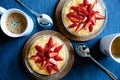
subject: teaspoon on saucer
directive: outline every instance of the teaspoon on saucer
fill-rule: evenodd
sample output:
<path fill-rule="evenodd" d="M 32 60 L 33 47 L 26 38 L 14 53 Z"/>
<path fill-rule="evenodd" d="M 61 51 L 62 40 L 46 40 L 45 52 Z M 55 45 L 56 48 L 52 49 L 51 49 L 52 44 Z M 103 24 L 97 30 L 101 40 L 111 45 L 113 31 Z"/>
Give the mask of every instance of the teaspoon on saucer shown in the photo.
<path fill-rule="evenodd" d="M 51 17 L 46 14 L 39 14 L 31 9 L 27 6 L 20 0 L 16 0 L 16 1 L 26 8 L 28 10 L 37 17 L 37 21 L 40 26 L 44 28 L 49 28 L 53 26 L 53 22 L 51 18 L 49 18 Z"/>
<path fill-rule="evenodd" d="M 103 72 L 104 71 L 114 80 L 118 80 L 118 78 L 112 73 L 99 63 L 91 56 L 89 47 L 85 44 L 83 43 L 78 43 L 76 46 L 76 51 L 78 55 L 82 57 L 87 57 L 92 59 L 90 60 L 93 60 L 102 70 L 103 68 Z"/>

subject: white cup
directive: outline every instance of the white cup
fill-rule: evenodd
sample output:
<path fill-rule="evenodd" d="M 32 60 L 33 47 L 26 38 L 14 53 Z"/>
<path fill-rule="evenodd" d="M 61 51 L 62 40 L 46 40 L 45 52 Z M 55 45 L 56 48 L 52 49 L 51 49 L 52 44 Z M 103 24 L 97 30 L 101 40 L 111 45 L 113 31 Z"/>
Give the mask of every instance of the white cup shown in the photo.
<path fill-rule="evenodd" d="M 116 62 L 120 63 L 120 33 L 112 34 L 112 35 L 109 35 L 102 38 L 100 41 L 100 49 L 102 53 L 104 53 L 105 55 L 110 56 L 112 57 L 113 60 L 115 60 Z M 117 55 L 117 57 L 115 55 L 116 55 L 116 53 L 119 54 L 119 55 Z M 114 52 L 113 52 L 113 48 L 114 48 Z M 116 52 L 115 54 L 114 52 Z M 119 49 L 118 48 L 119 48 Z"/>
<path fill-rule="evenodd" d="M 0 14 L 2 15 L 0 21 L 1 28 L 2 30 L 7 36 L 15 38 L 18 37 L 26 36 L 32 32 L 34 26 L 33 21 L 27 14 L 20 10 L 15 8 L 9 9 L 7 10 L 2 7 L 0 7 Z M 24 27 L 26 27 L 24 31 L 23 32 L 19 34 L 13 33 L 9 30 L 8 29 L 6 25 L 6 21 L 9 15 L 13 13 L 18 13 L 22 15 L 22 17 L 23 15 L 26 20 L 27 26 Z"/>

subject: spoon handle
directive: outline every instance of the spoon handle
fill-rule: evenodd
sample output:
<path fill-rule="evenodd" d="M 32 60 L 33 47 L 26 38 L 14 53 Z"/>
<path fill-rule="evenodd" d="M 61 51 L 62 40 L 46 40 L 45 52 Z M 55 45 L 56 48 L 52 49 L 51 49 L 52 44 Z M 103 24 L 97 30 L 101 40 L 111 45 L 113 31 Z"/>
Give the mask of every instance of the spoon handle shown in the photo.
<path fill-rule="evenodd" d="M 99 63 L 91 56 L 89 57 L 100 67 L 110 76 L 113 80 L 118 80 L 118 78 L 112 73 L 107 69 Z"/>
<path fill-rule="evenodd" d="M 16 1 L 27 9 L 32 13 L 32 14 L 37 15 L 37 13 L 24 4 L 21 0 L 16 0 Z"/>

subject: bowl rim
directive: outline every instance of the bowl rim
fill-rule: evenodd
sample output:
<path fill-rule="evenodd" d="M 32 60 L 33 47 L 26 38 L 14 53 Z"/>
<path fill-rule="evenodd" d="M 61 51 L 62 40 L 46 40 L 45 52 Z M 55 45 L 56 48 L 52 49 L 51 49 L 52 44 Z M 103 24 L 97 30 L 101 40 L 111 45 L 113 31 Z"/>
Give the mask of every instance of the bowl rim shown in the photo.
<path fill-rule="evenodd" d="M 63 14 L 64 16 L 64 10 L 65 8 L 68 4 L 69 2 L 70 4 L 71 0 L 69 0 L 65 2 L 63 7 L 62 10 L 61 16 L 63 25 L 66 30 L 67 31 L 72 35 L 78 37 L 79 38 L 83 38 L 83 40 L 88 41 L 86 40 L 90 40 L 96 37 L 102 32 L 106 25 L 108 18 L 108 11 L 106 7 L 105 2 L 102 0 L 98 0 L 100 4 L 101 2 L 102 6 L 101 4 L 102 8 L 103 6 L 104 14 L 106 17 L 102 23 L 104 24 L 101 24 L 100 28 L 96 31 L 95 32 L 85 36 L 80 36 L 73 34 L 72 33 L 72 32 L 68 30 L 65 24 L 64 18 Z"/>
<path fill-rule="evenodd" d="M 55 31 L 51 30 L 44 30 L 46 31 L 42 31 L 38 32 L 35 34 L 30 38 L 28 40 L 25 44 L 23 48 L 22 55 L 22 60 L 24 67 L 25 69 L 26 67 L 27 72 L 36 79 L 38 79 L 47 80 L 45 79 L 54 80 L 59 79 L 66 75 L 70 70 L 72 67 L 74 60 L 74 52 L 71 42 L 65 37 L 59 33 Z M 59 36 L 61 40 L 65 43 L 68 48 L 69 55 L 69 59 L 68 59 L 66 64 L 65 62 L 65 66 L 63 66 L 62 70 L 59 72 L 55 73 L 51 75 L 43 75 L 38 73 L 31 69 L 28 63 L 27 58 L 28 53 L 26 52 L 28 52 L 30 47 L 27 46 L 32 44 L 32 42 L 33 42 L 38 38 L 43 35 L 52 35 L 56 37 L 56 35 L 59 39 Z"/>

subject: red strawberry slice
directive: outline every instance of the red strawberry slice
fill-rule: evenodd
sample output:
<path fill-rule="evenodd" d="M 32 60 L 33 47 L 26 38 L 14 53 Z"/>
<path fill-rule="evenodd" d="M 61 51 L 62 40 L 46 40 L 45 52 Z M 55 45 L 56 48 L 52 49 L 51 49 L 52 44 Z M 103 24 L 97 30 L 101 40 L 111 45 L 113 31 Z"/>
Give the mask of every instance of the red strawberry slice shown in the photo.
<path fill-rule="evenodd" d="M 89 14 L 88 17 L 88 21 L 94 23 L 92 24 L 96 24 L 96 19 L 94 14 Z"/>
<path fill-rule="evenodd" d="M 76 19 L 82 20 L 83 18 L 83 16 L 81 15 L 75 15 L 72 17 L 78 18 Z"/>
<path fill-rule="evenodd" d="M 50 63 L 49 59 L 46 59 L 46 64 L 49 65 Z"/>
<path fill-rule="evenodd" d="M 89 14 L 87 10 L 87 8 L 82 5 L 79 7 L 79 11 L 76 13 L 81 14 L 83 14 L 85 16 Z"/>
<path fill-rule="evenodd" d="M 92 23 L 91 22 L 87 22 L 85 25 L 85 29 L 89 30 L 89 27 Z"/>
<path fill-rule="evenodd" d="M 52 66 L 53 69 L 58 72 L 60 71 L 57 65 Z"/>
<path fill-rule="evenodd" d="M 59 44 L 59 46 L 55 48 L 54 52 L 58 52 L 62 49 L 63 45 L 62 43 L 60 46 Z"/>
<path fill-rule="evenodd" d="M 45 52 L 49 50 L 49 47 L 47 43 L 45 46 Z"/>
<path fill-rule="evenodd" d="M 37 60 L 37 59 L 41 57 L 38 57 L 40 56 L 34 55 L 30 57 L 30 59 Z"/>
<path fill-rule="evenodd" d="M 75 16 L 73 15 L 77 15 L 73 12 L 71 12 L 66 15 L 68 18 Z"/>
<path fill-rule="evenodd" d="M 38 52 L 37 55 L 42 58 L 43 56 L 44 58 L 44 53 Z"/>
<path fill-rule="evenodd" d="M 54 38 L 50 37 L 48 43 L 49 48 L 51 48 L 53 45 L 53 39 Z"/>
<path fill-rule="evenodd" d="M 57 43 L 53 44 L 53 45 L 50 50 L 53 52 L 55 49 L 57 45 Z"/>
<path fill-rule="evenodd" d="M 72 17 L 76 18 L 80 20 L 82 20 L 83 17 L 80 15 L 75 14 L 77 13 L 71 12 L 66 15 L 69 19 Z"/>
<path fill-rule="evenodd" d="M 89 4 L 87 8 L 88 12 L 91 13 L 93 12 L 93 8 L 92 4 Z"/>
<path fill-rule="evenodd" d="M 39 57 L 36 61 L 35 63 L 39 63 L 42 62 L 41 58 Z"/>
<path fill-rule="evenodd" d="M 84 26 L 84 23 L 80 23 L 77 27 L 75 31 L 78 33 Z"/>
<path fill-rule="evenodd" d="M 50 58 L 52 58 L 58 55 L 60 53 L 56 52 L 51 52 L 49 55 Z"/>
<path fill-rule="evenodd" d="M 92 32 L 93 30 L 93 26 L 95 25 L 91 24 L 89 27 L 89 32 Z"/>
<path fill-rule="evenodd" d="M 74 17 L 70 17 L 69 19 L 73 22 L 79 22 L 80 20 L 79 19 Z"/>
<path fill-rule="evenodd" d="M 84 0 L 83 3 L 84 6 L 88 6 L 89 4 L 88 0 Z"/>
<path fill-rule="evenodd" d="M 73 28 L 77 26 L 78 24 L 79 23 L 75 23 L 71 24 L 69 27 L 68 25 L 69 28 Z"/>
<path fill-rule="evenodd" d="M 39 52 L 44 53 L 44 50 L 41 46 L 37 45 L 35 47 Z"/>
<path fill-rule="evenodd" d="M 51 51 L 49 50 L 45 52 L 45 56 L 46 58 L 50 58 L 49 55 Z"/>
<path fill-rule="evenodd" d="M 50 65 L 47 66 L 47 70 L 49 74 L 49 76 L 52 72 L 52 66 Z"/>
<path fill-rule="evenodd" d="M 80 11 L 79 8 L 80 10 L 79 6 L 71 6 L 70 8 L 75 11 L 78 12 Z"/>
<path fill-rule="evenodd" d="M 84 18 L 83 16 L 82 22 L 86 22 L 88 18 L 85 16 Z"/>
<path fill-rule="evenodd" d="M 58 56 L 56 56 L 53 58 L 57 61 L 62 61 L 64 59 Z"/>
<path fill-rule="evenodd" d="M 46 60 L 46 57 L 45 56 L 41 58 L 42 62 Z"/>
<path fill-rule="evenodd" d="M 105 19 L 105 16 L 99 14 L 95 14 L 96 19 L 98 20 Z"/>
<path fill-rule="evenodd" d="M 45 60 L 42 64 L 40 69 L 42 70 L 45 69 L 46 65 L 46 61 Z"/>
<path fill-rule="evenodd" d="M 50 58 L 49 60 L 51 64 L 52 63 L 54 65 L 58 65 L 57 61 L 54 60 L 54 58 Z"/>

